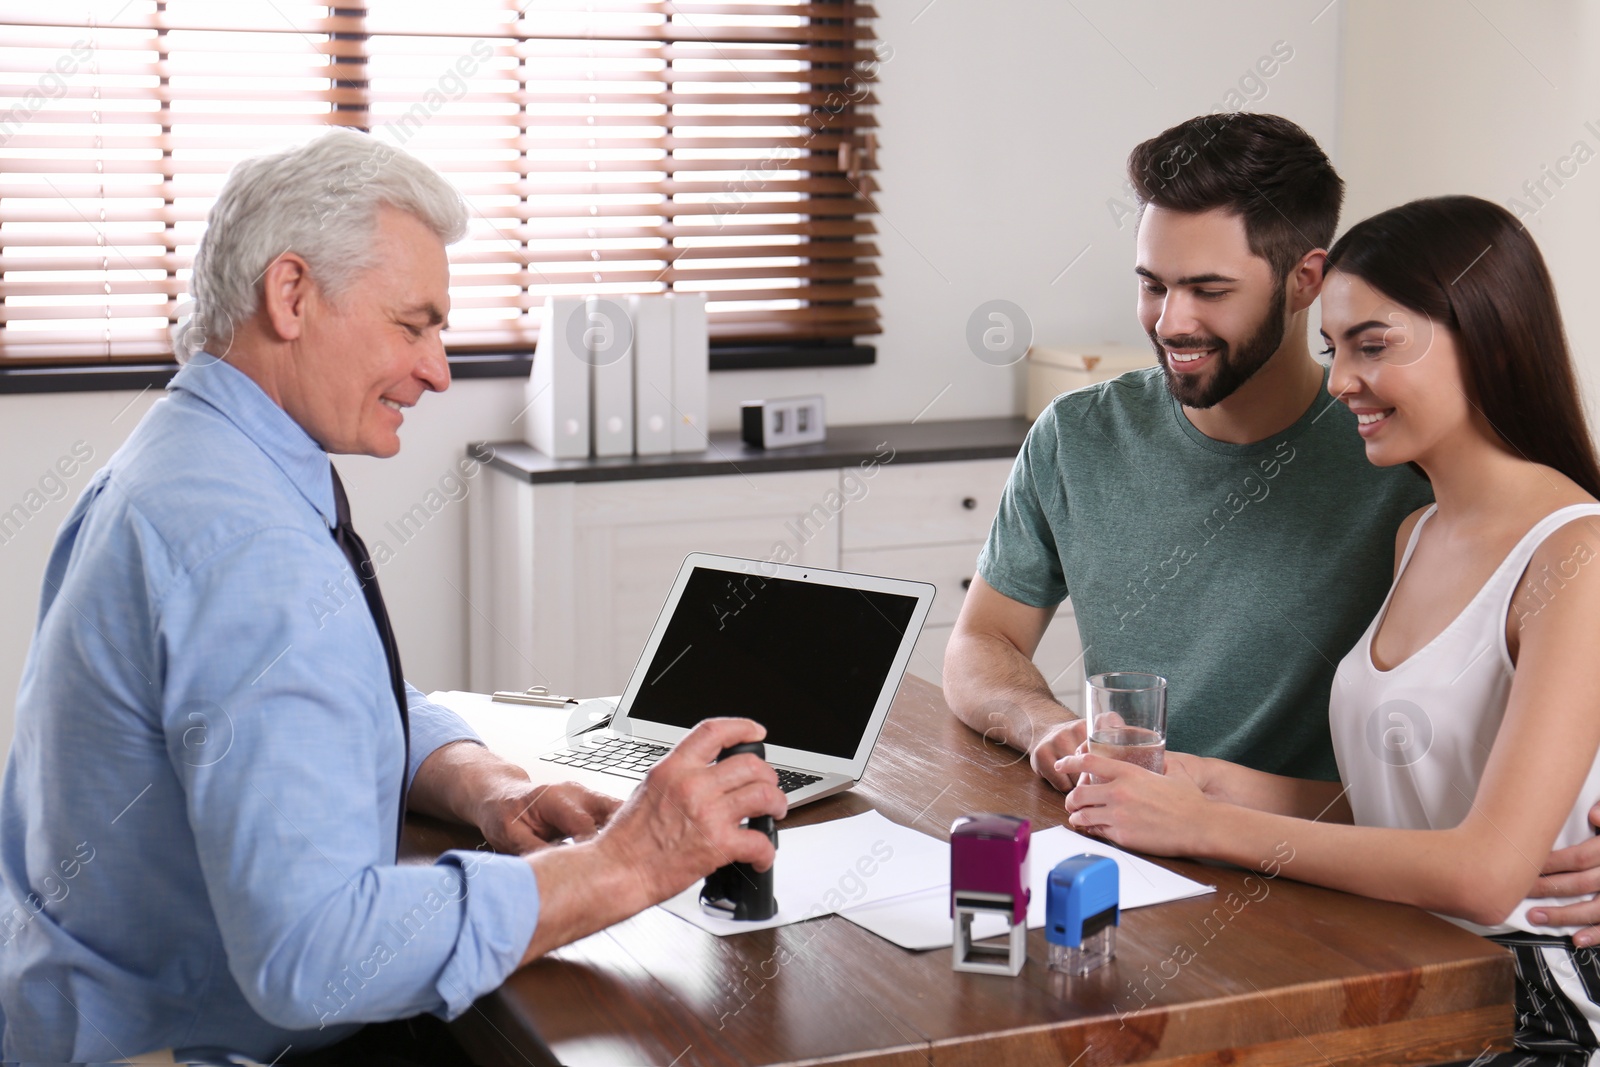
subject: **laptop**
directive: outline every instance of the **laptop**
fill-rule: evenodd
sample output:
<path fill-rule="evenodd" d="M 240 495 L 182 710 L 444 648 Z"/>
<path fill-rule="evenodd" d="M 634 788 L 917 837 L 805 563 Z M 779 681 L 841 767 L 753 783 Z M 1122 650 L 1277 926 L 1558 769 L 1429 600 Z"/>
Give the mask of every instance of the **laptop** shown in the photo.
<path fill-rule="evenodd" d="M 766 752 L 792 807 L 851 788 L 863 775 L 930 609 L 935 587 L 927 583 L 699 553 L 687 556 L 610 721 L 567 739 L 569 743 L 542 755 L 542 779 L 575 781 L 612 796 L 627 797 L 655 764 L 702 719 L 720 716 L 749 717 L 767 727 Z"/>

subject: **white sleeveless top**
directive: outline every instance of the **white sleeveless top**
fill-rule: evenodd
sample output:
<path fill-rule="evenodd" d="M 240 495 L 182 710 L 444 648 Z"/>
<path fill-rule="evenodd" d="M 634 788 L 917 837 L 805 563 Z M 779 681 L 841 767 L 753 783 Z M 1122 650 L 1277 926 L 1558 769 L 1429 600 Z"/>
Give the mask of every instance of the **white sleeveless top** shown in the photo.
<path fill-rule="evenodd" d="M 1329 714 L 1334 751 L 1356 824 L 1399 829 L 1448 829 L 1459 825 L 1470 810 L 1506 708 L 1514 670 L 1504 637 L 1512 599 L 1535 551 L 1554 530 L 1584 515 L 1600 516 L 1600 504 L 1566 506 L 1545 517 L 1521 539 L 1460 614 L 1435 639 L 1390 671 L 1380 671 L 1372 664 L 1372 641 L 1393 597 L 1393 588 L 1365 634 L 1338 666 L 1330 697 Z M 1587 812 L 1600 795 L 1600 762 L 1596 760 L 1554 844 L 1559 849 L 1591 838 Z M 1534 906 L 1569 904 L 1588 897 L 1525 899 L 1500 925 L 1484 927 L 1449 916 L 1442 916 L 1481 935 L 1516 930 L 1557 935 L 1574 933 L 1579 927 L 1540 927 L 1527 922 L 1526 911 Z M 1396 580 L 1409 562 L 1423 526 L 1435 514 L 1436 506 L 1426 511 L 1411 534 Z M 1542 587 L 1557 593 L 1562 579 L 1553 571 Z"/>

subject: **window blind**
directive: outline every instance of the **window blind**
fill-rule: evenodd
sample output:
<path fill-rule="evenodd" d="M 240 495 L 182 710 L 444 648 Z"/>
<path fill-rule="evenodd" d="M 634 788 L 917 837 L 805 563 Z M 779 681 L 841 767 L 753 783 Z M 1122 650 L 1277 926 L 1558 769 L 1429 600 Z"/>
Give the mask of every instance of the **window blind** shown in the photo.
<path fill-rule="evenodd" d="M 170 358 L 169 328 L 184 313 L 189 269 L 209 205 L 235 161 L 312 137 L 325 124 L 353 126 L 435 165 L 462 191 L 470 211 L 469 235 L 451 249 L 453 309 L 445 343 L 455 352 L 514 350 L 533 345 L 547 295 L 707 292 L 713 340 L 805 344 L 877 334 L 873 201 L 876 144 L 872 84 L 885 52 L 873 39 L 872 8 L 857 2 L 546 0 L 527 5 L 498 0 L 355 0 L 335 6 L 279 0 L 130 0 L 0 15 L 6 61 L 0 76 L 0 138 L 0 365 L 105 363 Z"/>

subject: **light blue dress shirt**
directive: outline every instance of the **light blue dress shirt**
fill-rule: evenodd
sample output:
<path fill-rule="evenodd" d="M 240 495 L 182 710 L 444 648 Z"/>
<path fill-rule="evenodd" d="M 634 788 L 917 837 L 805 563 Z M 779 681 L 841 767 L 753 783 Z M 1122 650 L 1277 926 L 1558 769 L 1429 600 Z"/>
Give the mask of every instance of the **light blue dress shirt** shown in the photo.
<path fill-rule="evenodd" d="M 328 455 L 244 373 L 202 354 L 173 378 L 169 391 L 87 487 L 59 534 L 45 576 L 37 627 L 18 696 L 16 732 L 0 796 L 0 981 L 5 1060 L 102 1061 L 168 1048 L 243 1052 L 263 1062 L 336 1042 L 362 1023 L 430 1012 L 453 1018 L 515 969 L 539 913 L 536 882 L 524 860 L 482 852 L 449 852 L 435 865 L 397 865 L 394 829 L 402 784 L 438 746 L 474 736 L 462 720 L 410 689 L 411 765 L 404 768 L 403 739 L 382 645 L 353 574 L 330 534 L 334 510 Z"/>

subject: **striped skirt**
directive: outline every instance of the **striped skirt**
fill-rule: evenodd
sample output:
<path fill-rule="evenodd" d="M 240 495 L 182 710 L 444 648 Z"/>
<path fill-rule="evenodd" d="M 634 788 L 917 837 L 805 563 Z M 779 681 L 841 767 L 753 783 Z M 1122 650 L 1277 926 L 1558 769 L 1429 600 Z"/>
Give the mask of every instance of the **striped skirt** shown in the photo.
<path fill-rule="evenodd" d="M 1485 1052 L 1472 1061 L 1463 1061 L 1455 1067 L 1584 1067 L 1592 1063 L 1600 1067 L 1600 1042 L 1596 1036 L 1600 1023 L 1600 948 L 1575 949 L 1570 938 L 1514 932 L 1491 936 L 1492 940 L 1507 947 L 1513 954 L 1517 979 L 1515 994 L 1515 1050 L 1510 1052 Z"/>

